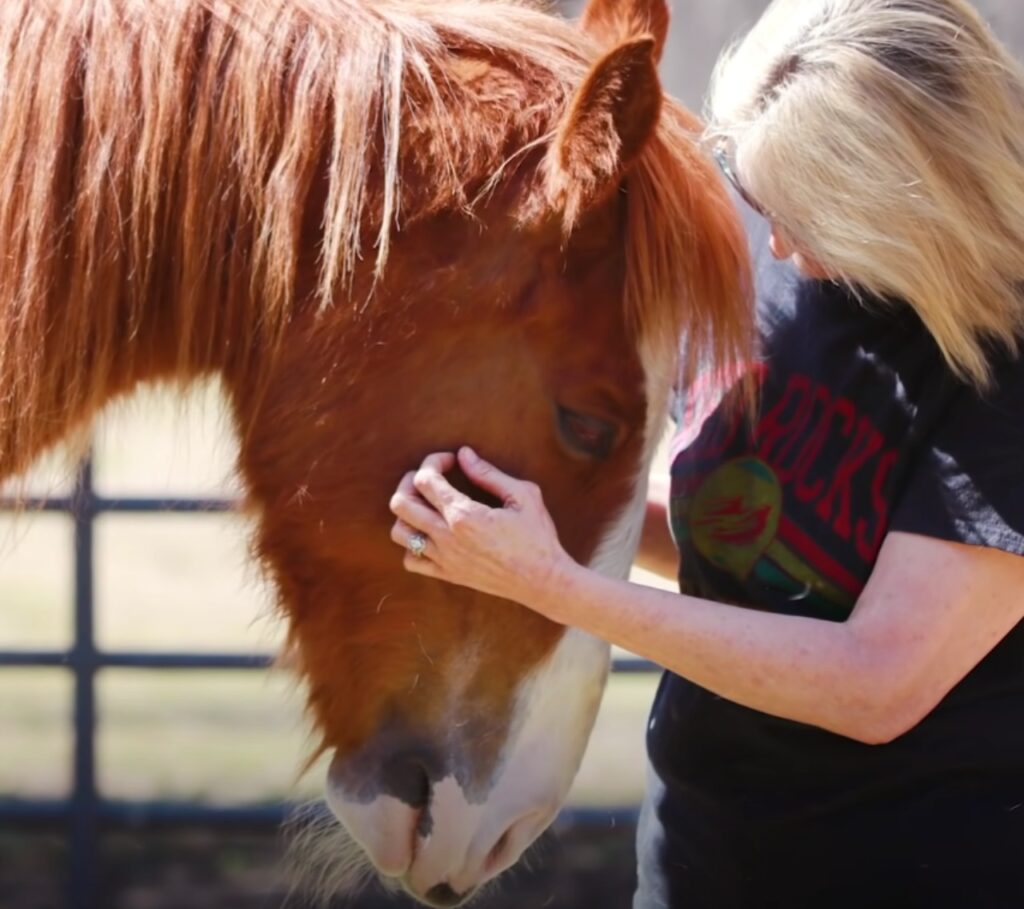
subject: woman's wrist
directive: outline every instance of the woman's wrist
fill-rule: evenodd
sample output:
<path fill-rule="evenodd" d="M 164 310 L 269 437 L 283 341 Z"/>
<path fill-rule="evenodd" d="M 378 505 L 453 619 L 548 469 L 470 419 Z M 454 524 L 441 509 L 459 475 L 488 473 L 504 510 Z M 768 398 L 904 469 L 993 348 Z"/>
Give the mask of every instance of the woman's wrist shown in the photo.
<path fill-rule="evenodd" d="M 543 577 L 535 580 L 521 602 L 550 620 L 563 625 L 574 625 L 581 577 L 588 569 L 578 563 L 566 553 L 562 552 L 552 561 Z"/>

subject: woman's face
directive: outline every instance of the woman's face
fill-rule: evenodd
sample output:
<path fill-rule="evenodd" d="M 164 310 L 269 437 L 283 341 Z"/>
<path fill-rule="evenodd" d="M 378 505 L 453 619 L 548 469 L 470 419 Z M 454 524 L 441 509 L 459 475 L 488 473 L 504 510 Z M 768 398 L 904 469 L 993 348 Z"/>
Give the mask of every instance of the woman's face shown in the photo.
<path fill-rule="evenodd" d="M 753 194 L 748 191 L 740 177 L 738 163 L 735 155 L 730 153 L 726 145 L 719 145 L 712 153 L 723 175 L 741 198 L 756 212 L 771 223 L 770 249 L 772 253 L 778 260 L 785 260 L 792 257 L 795 267 L 808 278 L 825 280 L 835 277 L 812 256 L 802 249 L 799 244 L 793 241 L 772 215 L 771 211 L 760 204 Z"/>
<path fill-rule="evenodd" d="M 771 222 L 770 248 L 774 257 L 779 260 L 793 259 L 794 266 L 805 276 L 812 279 L 827 280 L 834 277 L 829 271 L 814 258 L 800 249 L 798 245 L 789 238 L 784 229 L 775 222 Z"/>

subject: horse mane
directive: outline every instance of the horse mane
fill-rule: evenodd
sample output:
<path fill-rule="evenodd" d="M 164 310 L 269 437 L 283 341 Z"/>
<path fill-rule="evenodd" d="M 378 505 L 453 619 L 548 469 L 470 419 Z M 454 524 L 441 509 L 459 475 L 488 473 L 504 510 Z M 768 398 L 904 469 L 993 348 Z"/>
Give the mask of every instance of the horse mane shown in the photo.
<path fill-rule="evenodd" d="M 395 232 L 413 220 L 444 209 L 469 211 L 513 173 L 524 151 L 549 139 L 569 96 L 602 50 L 574 25 L 518 0 L 6 0 L 0 6 L 0 416 L 0 476 L 13 471 L 69 430 L 69 413 L 81 423 L 114 391 L 129 387 L 140 363 L 157 364 L 169 376 L 211 367 L 228 355 L 239 370 L 257 372 L 290 316 L 305 268 L 313 272 L 309 293 L 325 309 L 351 288 L 365 257 L 374 256 L 372 275 L 383 274 Z M 628 176 L 627 306 L 642 339 L 664 346 L 684 332 L 698 363 L 723 364 L 745 357 L 750 338 L 746 250 L 726 197 L 694 141 L 697 124 L 678 106 L 667 104 L 658 133 Z M 473 60 L 504 65 L 511 78 L 479 86 L 464 74 Z"/>

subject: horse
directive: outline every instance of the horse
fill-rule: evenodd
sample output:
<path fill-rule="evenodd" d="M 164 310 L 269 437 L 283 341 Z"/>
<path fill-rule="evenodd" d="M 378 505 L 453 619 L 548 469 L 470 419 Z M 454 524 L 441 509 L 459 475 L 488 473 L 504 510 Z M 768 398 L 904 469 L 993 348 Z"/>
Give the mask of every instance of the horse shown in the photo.
<path fill-rule="evenodd" d="M 656 69 L 669 25 L 665 0 L 594 0 L 574 23 L 523 0 L 3 0 L 0 20 L 0 479 L 20 474 L 45 449 L 82 433 L 105 404 L 144 383 L 219 376 L 230 404 L 257 559 L 272 581 L 316 737 L 313 757 L 330 756 L 325 792 L 332 822 L 305 835 L 299 846 L 327 890 L 373 876 L 431 906 L 456 906 L 515 862 L 555 816 L 581 760 L 609 667 L 608 645 L 505 602 L 408 575 L 389 537 L 388 497 L 402 474 L 429 452 L 467 443 L 505 469 L 539 484 L 568 553 L 598 570 L 624 577 L 637 542 L 648 470 L 672 385 L 681 375 L 679 344 L 702 369 L 746 361 L 753 333 L 745 242 L 729 198 L 699 142 L 700 121 L 664 95 Z"/>

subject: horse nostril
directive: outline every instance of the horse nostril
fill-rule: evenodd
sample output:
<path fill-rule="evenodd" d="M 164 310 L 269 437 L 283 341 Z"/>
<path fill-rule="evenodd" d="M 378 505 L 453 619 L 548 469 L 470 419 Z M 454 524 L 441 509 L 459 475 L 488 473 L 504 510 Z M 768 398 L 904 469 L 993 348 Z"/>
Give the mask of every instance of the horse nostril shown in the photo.
<path fill-rule="evenodd" d="M 429 803 L 432 785 L 428 769 L 421 760 L 415 757 L 404 756 L 387 762 L 383 768 L 382 781 L 385 791 L 415 809 L 426 809 Z"/>
<path fill-rule="evenodd" d="M 484 869 L 489 876 L 498 873 L 513 865 L 527 844 L 534 840 L 542 828 L 545 815 L 543 811 L 532 811 L 518 819 L 508 827 L 491 848 L 485 860 Z"/>
<path fill-rule="evenodd" d="M 471 895 L 472 891 L 462 894 L 456 893 L 452 887 L 447 883 L 443 883 L 435 886 L 428 891 L 424 897 L 430 904 L 439 907 L 454 907 L 459 905 Z"/>
<path fill-rule="evenodd" d="M 420 762 L 414 762 L 409 769 L 409 791 L 412 807 L 422 809 L 427 807 L 430 801 L 431 785 L 428 772 Z"/>

